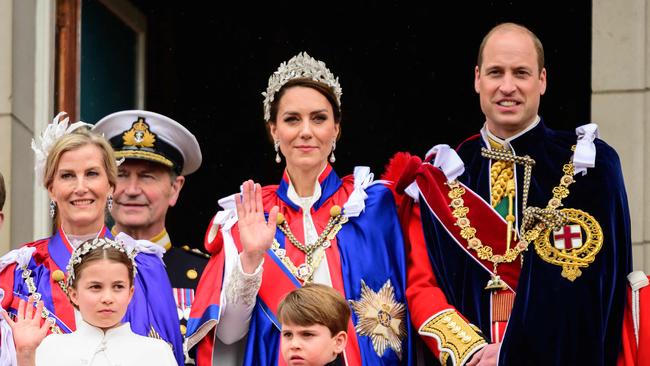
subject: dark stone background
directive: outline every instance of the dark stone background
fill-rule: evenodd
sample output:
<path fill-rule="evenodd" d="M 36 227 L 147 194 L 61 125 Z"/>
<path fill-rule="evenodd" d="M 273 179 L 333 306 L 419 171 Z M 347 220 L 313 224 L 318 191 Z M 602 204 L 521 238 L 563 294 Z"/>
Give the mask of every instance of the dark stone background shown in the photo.
<path fill-rule="evenodd" d="M 236 191 L 243 180 L 251 178 L 264 184 L 277 184 L 283 167 L 274 163 L 274 154 L 264 127 L 261 92 L 266 89 L 268 77 L 284 61 L 303 50 L 326 64 L 340 80 L 343 90 L 342 104 L 343 110 L 342 137 L 337 146 L 335 167 L 340 176 L 352 173 L 354 165 L 369 165 L 378 177 L 387 161 L 396 151 L 407 150 L 422 156 L 433 144 L 446 143 L 454 146 L 479 129 L 484 121 L 473 86 L 473 71 L 478 47 L 483 36 L 492 26 L 504 21 L 514 21 L 528 26 L 545 44 L 548 85 L 540 113 L 552 128 L 570 129 L 590 121 L 591 65 L 591 2 L 463 1 L 454 3 L 381 1 L 273 2 L 163 2 L 156 0 L 134 0 L 148 18 L 147 81 L 146 108 L 170 116 L 183 124 L 196 135 L 205 158 L 199 171 L 189 176 L 178 205 L 169 212 L 167 226 L 175 243 L 200 247 L 209 221 L 218 209 L 217 199 Z"/>

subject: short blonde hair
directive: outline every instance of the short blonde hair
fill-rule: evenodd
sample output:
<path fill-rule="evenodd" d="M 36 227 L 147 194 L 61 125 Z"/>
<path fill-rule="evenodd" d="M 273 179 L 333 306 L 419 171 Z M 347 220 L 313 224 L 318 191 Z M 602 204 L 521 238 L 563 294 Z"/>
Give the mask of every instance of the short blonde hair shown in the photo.
<path fill-rule="evenodd" d="M 288 293 L 278 306 L 277 316 L 281 324 L 288 323 L 303 326 L 307 326 L 318 324 L 326 326 L 330 330 L 332 337 L 342 331 L 346 332 L 351 313 L 350 308 L 344 297 L 336 290 L 326 285 L 309 283 L 300 288 Z"/>
<path fill-rule="evenodd" d="M 92 132 L 86 126 L 75 130 L 71 133 L 65 135 L 58 140 L 50 150 L 46 161 L 43 184 L 46 189 L 52 184 L 61 157 L 65 152 L 75 150 L 90 144 L 99 148 L 102 153 L 104 166 L 109 183 L 115 189 L 117 178 L 117 168 L 114 151 L 111 146 L 104 137 Z"/>

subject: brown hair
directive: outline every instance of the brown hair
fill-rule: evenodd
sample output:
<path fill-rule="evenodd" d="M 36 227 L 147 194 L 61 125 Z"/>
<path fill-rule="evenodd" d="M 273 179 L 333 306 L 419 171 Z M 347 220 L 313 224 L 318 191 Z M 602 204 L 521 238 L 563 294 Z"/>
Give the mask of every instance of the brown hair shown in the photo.
<path fill-rule="evenodd" d="M 102 153 L 104 166 L 109 183 L 115 189 L 117 178 L 117 168 L 115 160 L 114 150 L 104 137 L 92 132 L 86 128 L 82 127 L 75 130 L 71 133 L 65 135 L 56 142 L 49 152 L 46 163 L 43 181 L 44 188 L 48 188 L 52 183 L 61 157 L 65 152 L 75 150 L 89 144 L 94 145 L 99 148 Z"/>
<path fill-rule="evenodd" d="M 479 49 L 477 61 L 477 67 L 481 68 L 483 60 L 483 52 L 487 42 L 494 33 L 501 31 L 522 31 L 530 36 L 537 54 L 538 70 L 539 74 L 545 66 L 545 61 L 543 45 L 539 39 L 534 33 L 524 26 L 516 23 L 509 22 L 507 23 L 502 23 L 494 27 L 486 34 L 481 43 Z"/>
<path fill-rule="evenodd" d="M 344 297 L 336 290 L 326 285 L 309 283 L 300 288 L 289 292 L 281 302 L 278 307 L 277 317 L 281 323 L 289 323 L 301 326 L 306 326 L 317 324 L 326 326 L 330 330 L 332 337 L 342 331 L 346 331 L 350 317 L 350 308 Z"/>
<path fill-rule="evenodd" d="M 3 209 L 6 198 L 6 190 L 4 180 L 2 173 L 0 173 L 0 211 L 4 210 Z"/>
<path fill-rule="evenodd" d="M 103 246 L 100 246 L 91 250 L 82 256 L 80 262 L 73 265 L 73 271 L 75 275 L 70 284 L 70 288 L 77 289 L 77 284 L 82 275 L 83 269 L 93 262 L 105 259 L 114 262 L 123 264 L 127 267 L 129 282 L 129 287 L 133 287 L 134 275 L 135 268 L 131 259 L 126 253 L 113 247 L 104 248 Z M 79 245 L 82 246 L 86 243 L 91 242 L 95 239 L 92 239 Z M 77 305 L 71 302 L 74 307 L 78 309 Z"/>
<path fill-rule="evenodd" d="M 336 124 L 340 124 L 342 117 L 341 109 L 333 89 L 329 86 L 323 83 L 307 78 L 296 78 L 289 81 L 283 85 L 279 91 L 275 94 L 274 99 L 271 103 L 270 108 L 270 118 L 267 124 L 275 124 L 276 122 L 279 105 L 279 103 L 282 97 L 287 90 L 293 87 L 304 87 L 314 89 L 325 97 L 332 106 L 334 120 Z"/>

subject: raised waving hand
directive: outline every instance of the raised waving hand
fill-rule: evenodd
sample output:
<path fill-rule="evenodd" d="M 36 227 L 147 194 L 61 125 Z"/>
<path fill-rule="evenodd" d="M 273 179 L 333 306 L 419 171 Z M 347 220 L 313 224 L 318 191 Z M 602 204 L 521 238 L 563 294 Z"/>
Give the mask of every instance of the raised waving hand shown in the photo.
<path fill-rule="evenodd" d="M 50 325 L 49 321 L 42 319 L 41 314 L 43 310 L 43 301 L 35 302 L 31 295 L 26 303 L 22 298 L 19 302 L 17 314 L 15 320 L 11 319 L 6 311 L 1 311 L 3 317 L 7 322 L 12 330 L 18 364 L 20 366 L 31 366 L 35 365 L 35 353 L 37 348 L 46 336 Z"/>
<path fill-rule="evenodd" d="M 242 184 L 242 193 L 235 196 L 240 241 L 243 248 L 241 255 L 241 261 L 244 272 L 252 274 L 262 261 L 265 251 L 271 247 L 276 229 L 276 220 L 279 207 L 275 206 L 269 212 L 268 221 L 265 219 L 261 188 L 260 184 L 254 183 L 251 179 Z"/>

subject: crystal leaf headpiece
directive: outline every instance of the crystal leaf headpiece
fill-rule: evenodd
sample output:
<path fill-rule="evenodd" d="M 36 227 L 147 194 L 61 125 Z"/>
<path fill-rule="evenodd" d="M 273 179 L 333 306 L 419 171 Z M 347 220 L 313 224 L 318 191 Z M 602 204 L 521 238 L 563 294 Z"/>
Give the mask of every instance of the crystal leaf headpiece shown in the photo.
<path fill-rule="evenodd" d="M 342 90 L 338 80 L 326 66 L 324 62 L 316 60 L 305 52 L 302 52 L 292 58 L 287 62 L 283 62 L 275 72 L 270 76 L 266 92 L 261 93 L 265 98 L 263 103 L 264 105 L 264 115 L 265 121 L 270 121 L 270 114 L 271 104 L 274 100 L 275 95 L 289 80 L 300 78 L 306 78 L 326 84 L 333 89 L 340 109 L 341 102 Z"/>
<path fill-rule="evenodd" d="M 136 251 L 134 250 L 129 251 L 126 246 L 119 242 L 106 238 L 95 238 L 95 239 L 84 242 L 73 252 L 66 268 L 68 274 L 67 281 L 67 287 L 70 288 L 76 276 L 74 272 L 74 266 L 82 262 L 83 257 L 92 251 L 99 248 L 106 249 L 113 248 L 119 251 L 127 254 L 133 265 L 133 272 L 134 280 L 136 272 L 136 266 L 135 257 Z"/>
<path fill-rule="evenodd" d="M 81 121 L 73 123 L 69 125 L 69 119 L 66 112 L 60 112 L 46 128 L 40 137 L 39 142 L 32 138 L 31 147 L 35 153 L 35 174 L 37 182 L 42 183 L 45 172 L 45 167 L 50 150 L 61 137 L 72 132 L 78 128 L 86 126 L 92 129 L 92 125 Z"/>

